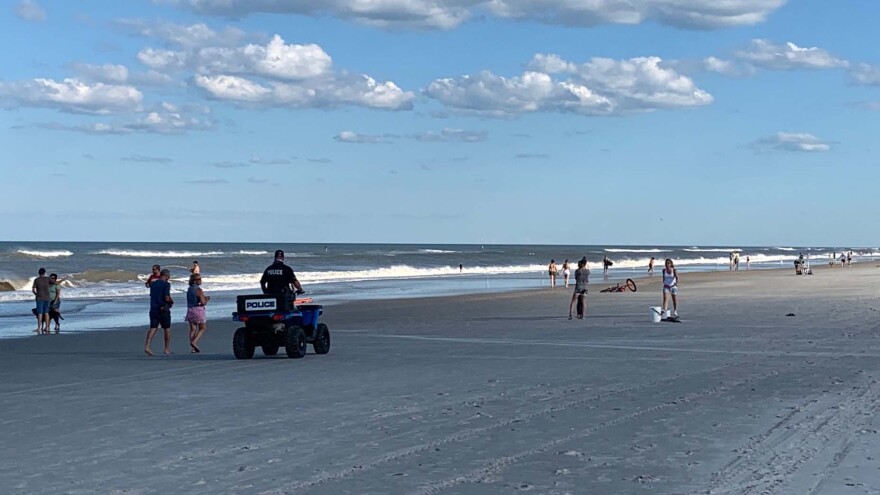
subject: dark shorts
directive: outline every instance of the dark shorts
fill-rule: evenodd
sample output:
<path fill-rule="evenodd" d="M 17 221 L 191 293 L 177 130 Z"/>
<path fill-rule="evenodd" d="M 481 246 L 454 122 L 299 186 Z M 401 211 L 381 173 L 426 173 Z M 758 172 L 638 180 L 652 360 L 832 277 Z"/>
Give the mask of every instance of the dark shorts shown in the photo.
<path fill-rule="evenodd" d="M 160 327 L 164 329 L 170 329 L 171 325 L 171 312 L 169 311 L 159 312 L 161 311 L 152 311 L 149 313 L 150 323 L 150 328 L 156 328 Z"/>
<path fill-rule="evenodd" d="M 48 314 L 49 312 L 50 301 L 45 301 L 37 300 L 35 308 L 37 316 L 38 315 Z"/>
<path fill-rule="evenodd" d="M 575 295 L 583 296 L 587 294 L 588 292 L 588 290 L 587 289 L 579 290 L 576 289 L 574 292 Z"/>

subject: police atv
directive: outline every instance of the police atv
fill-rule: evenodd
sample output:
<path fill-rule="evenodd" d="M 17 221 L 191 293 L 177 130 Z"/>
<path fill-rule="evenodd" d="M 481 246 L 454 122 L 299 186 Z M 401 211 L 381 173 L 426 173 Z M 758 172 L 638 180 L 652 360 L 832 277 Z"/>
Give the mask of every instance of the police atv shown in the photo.
<path fill-rule="evenodd" d="M 233 352 L 236 359 L 253 359 L 256 347 L 261 347 L 264 355 L 274 357 L 283 346 L 289 358 L 301 358 L 306 355 L 307 343 L 311 343 L 316 354 L 327 354 L 330 349 L 330 335 L 328 326 L 318 321 L 323 312 L 322 305 L 312 303 L 312 298 L 295 299 L 286 294 L 237 295 L 237 311 L 232 314 L 233 320 L 245 324 L 235 331 L 233 339 Z"/>

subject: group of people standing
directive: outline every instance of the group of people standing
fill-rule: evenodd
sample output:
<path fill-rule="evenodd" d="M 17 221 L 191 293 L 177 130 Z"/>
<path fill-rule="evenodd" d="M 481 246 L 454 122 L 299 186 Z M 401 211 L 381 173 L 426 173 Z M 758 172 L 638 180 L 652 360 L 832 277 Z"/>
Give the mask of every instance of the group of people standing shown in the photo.
<path fill-rule="evenodd" d="M 171 354 L 171 310 L 175 302 L 171 296 L 170 270 L 162 268 L 157 264 L 152 266 L 152 272 L 144 284 L 150 291 L 150 302 L 149 317 L 150 325 L 146 338 L 144 351 L 147 356 L 154 356 L 151 347 L 151 342 L 157 331 L 161 327 L 164 333 L 164 354 Z M 200 268 L 198 261 L 194 261 L 188 281 L 189 286 L 186 297 L 187 303 L 187 310 L 184 320 L 189 323 L 189 342 L 192 353 L 200 353 L 198 343 L 205 333 L 207 321 L 205 311 L 205 307 L 210 299 L 204 292 L 201 286 L 202 281 Z"/>
<path fill-rule="evenodd" d="M 666 317 L 678 318 L 677 301 L 679 276 L 672 259 L 667 258 L 664 262 L 664 269 L 662 270 L 663 284 L 662 292 L 663 296 L 662 310 Z M 570 303 L 568 319 L 573 319 L 572 310 L 577 302 L 576 318 L 583 319 L 586 315 L 586 297 L 588 290 L 590 272 L 586 257 L 584 257 L 576 264 L 574 290 Z M 551 289 L 555 287 L 558 274 L 558 268 L 555 260 L 551 259 L 548 269 Z M 562 271 L 565 287 L 569 287 L 570 269 L 569 260 L 565 259 L 562 266 Z M 608 268 L 613 264 L 606 256 L 603 260 L 603 272 L 607 275 Z M 654 257 L 650 258 L 648 272 L 649 276 L 654 274 Z M 668 308 L 670 301 L 673 309 L 671 315 Z"/>
<path fill-rule="evenodd" d="M 59 279 L 57 274 L 51 273 L 47 278 L 45 268 L 40 267 L 38 271 L 38 277 L 35 278 L 32 287 L 32 291 L 35 296 L 35 307 L 33 311 L 37 321 L 37 327 L 35 331 L 38 335 L 50 335 L 50 323 L 54 321 L 55 325 L 54 330 L 57 335 L 60 331 L 60 322 L 63 318 L 60 313 L 61 301 L 61 284 L 65 279 Z"/>

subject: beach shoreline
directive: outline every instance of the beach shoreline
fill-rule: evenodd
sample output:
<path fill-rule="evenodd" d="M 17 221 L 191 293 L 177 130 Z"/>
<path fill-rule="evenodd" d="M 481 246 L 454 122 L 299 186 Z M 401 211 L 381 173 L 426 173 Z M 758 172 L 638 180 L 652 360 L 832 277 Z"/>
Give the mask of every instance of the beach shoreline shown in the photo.
<path fill-rule="evenodd" d="M 652 323 L 648 307 L 660 305 L 659 277 L 640 285 L 637 293 L 598 293 L 604 281 L 591 283 L 586 320 L 566 320 L 571 289 L 541 289 L 493 294 L 349 302 L 329 307 L 323 319 L 331 328 L 331 353 L 297 360 L 280 357 L 235 361 L 231 351 L 232 321 L 211 320 L 199 355 L 189 355 L 184 324 L 174 322 L 172 356 L 143 357 L 145 327 L 0 341 L 0 392 L 5 406 L 0 413 L 0 444 L 11 450 L 0 458 L 0 484 L 14 494 L 87 493 L 322 493 L 586 493 L 722 493 L 783 487 L 790 493 L 839 494 L 856 487 L 864 493 L 880 490 L 872 457 L 880 446 L 875 408 L 880 407 L 880 342 L 877 331 L 880 268 L 866 265 L 843 269 L 814 268 L 814 276 L 795 276 L 793 269 L 683 274 L 680 294 L 682 323 Z"/>

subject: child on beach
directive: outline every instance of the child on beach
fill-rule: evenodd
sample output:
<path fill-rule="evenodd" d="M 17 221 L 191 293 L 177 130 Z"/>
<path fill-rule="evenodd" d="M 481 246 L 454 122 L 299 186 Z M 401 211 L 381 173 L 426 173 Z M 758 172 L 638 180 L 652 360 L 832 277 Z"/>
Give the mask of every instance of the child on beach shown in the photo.
<path fill-rule="evenodd" d="M 677 307 L 677 295 L 678 291 L 677 284 L 678 280 L 677 272 L 671 259 L 665 259 L 665 266 L 662 272 L 663 282 L 663 297 L 662 310 L 664 315 L 668 318 L 669 316 L 668 307 L 669 297 L 671 296 L 673 307 L 673 316 L 678 318 Z"/>
<path fill-rule="evenodd" d="M 189 278 L 189 288 L 187 292 L 187 311 L 185 319 L 189 324 L 190 329 L 189 334 L 189 338 L 191 349 L 191 353 L 200 353 L 198 343 L 206 331 L 206 323 L 205 306 L 210 299 L 210 296 L 206 296 L 200 286 L 201 282 L 201 276 L 197 273 L 193 273 Z"/>
<path fill-rule="evenodd" d="M 577 299 L 577 318 L 582 319 L 585 317 L 586 305 L 585 297 L 588 292 L 588 287 L 590 271 L 587 267 L 587 261 L 585 257 L 578 262 L 578 268 L 575 272 L 575 285 L 569 309 L 569 314 L 568 319 L 572 320 L 572 307 Z"/>

